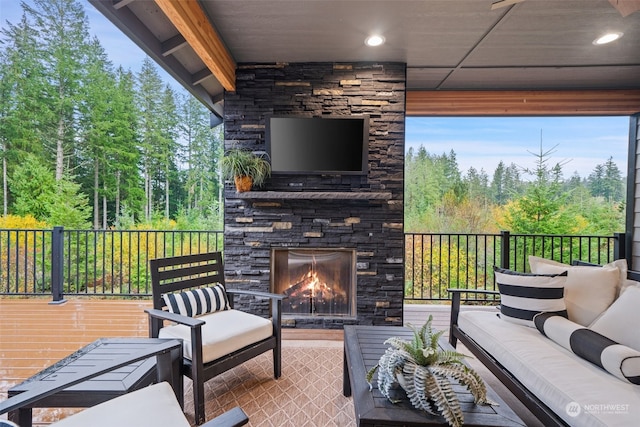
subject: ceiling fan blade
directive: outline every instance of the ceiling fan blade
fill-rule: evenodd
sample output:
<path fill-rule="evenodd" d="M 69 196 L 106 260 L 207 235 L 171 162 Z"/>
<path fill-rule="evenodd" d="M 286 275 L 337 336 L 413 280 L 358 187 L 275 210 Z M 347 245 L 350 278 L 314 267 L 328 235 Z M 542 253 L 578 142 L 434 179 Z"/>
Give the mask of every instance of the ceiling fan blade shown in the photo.
<path fill-rule="evenodd" d="M 617 9 L 622 16 L 625 17 L 636 11 L 640 10 L 640 0 L 609 0 L 613 7 Z"/>
<path fill-rule="evenodd" d="M 491 6 L 491 10 L 493 10 L 513 5 L 525 1 L 523 0 L 494 0 Z M 612 1 L 617 1 L 615 0 L 609 0 Z"/>

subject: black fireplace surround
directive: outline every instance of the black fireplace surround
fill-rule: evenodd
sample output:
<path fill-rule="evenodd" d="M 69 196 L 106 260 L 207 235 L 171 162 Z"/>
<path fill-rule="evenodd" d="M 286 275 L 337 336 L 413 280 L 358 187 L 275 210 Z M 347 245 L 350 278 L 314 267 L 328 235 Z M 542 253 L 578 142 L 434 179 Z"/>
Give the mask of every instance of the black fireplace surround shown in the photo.
<path fill-rule="evenodd" d="M 382 325 L 401 325 L 404 275 L 403 192 L 405 95 L 405 63 L 299 63 L 295 64 L 239 64 L 236 74 L 236 91 L 225 93 L 225 149 L 239 146 L 255 151 L 265 151 L 265 118 L 274 115 L 310 117 L 369 116 L 368 171 L 366 175 L 308 174 L 277 174 L 267 181 L 264 188 L 238 194 L 230 181 L 225 184 L 225 222 L 224 245 L 225 268 L 228 286 L 269 292 L 272 288 L 273 257 L 281 249 L 302 250 L 341 250 L 355 254 L 355 283 L 352 289 L 355 294 L 346 312 L 335 312 L 317 307 L 309 313 L 298 305 L 284 317 L 284 327 L 338 329 L 347 324 Z M 267 316 L 270 308 L 263 301 L 241 299 L 238 303 L 246 309 Z"/>

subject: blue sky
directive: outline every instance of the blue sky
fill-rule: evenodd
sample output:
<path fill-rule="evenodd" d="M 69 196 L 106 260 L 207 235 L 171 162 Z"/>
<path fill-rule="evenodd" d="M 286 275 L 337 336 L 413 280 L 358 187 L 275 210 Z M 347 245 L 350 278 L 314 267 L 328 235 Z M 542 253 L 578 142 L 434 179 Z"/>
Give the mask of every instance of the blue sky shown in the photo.
<path fill-rule="evenodd" d="M 530 152 L 539 153 L 541 141 L 544 152 L 557 145 L 549 163 L 567 162 L 563 169 L 565 178 L 569 178 L 575 170 L 583 177 L 587 177 L 598 164 L 603 164 L 611 155 L 622 173 L 626 174 L 629 117 L 581 117 L 532 118 L 519 117 L 515 118 L 406 118 L 406 148 L 423 146 L 432 154 L 449 153 L 452 149 L 456 152 L 459 168 L 463 174 L 471 167 L 484 170 L 491 176 L 500 159 L 507 164 L 514 163 L 518 166 L 532 168 L 536 159 Z M 130 69 L 134 72 L 138 72 L 145 54 L 87 1 L 81 0 L 89 21 L 91 34 L 97 36 L 114 65 Z M 6 21 L 14 23 L 19 21 L 22 11 L 19 0 L 0 0 L 0 20 L 4 28 Z M 162 79 L 177 90 L 184 89 L 158 66 Z"/>
<path fill-rule="evenodd" d="M 524 117 L 502 118 L 408 118 L 406 122 L 406 149 L 413 147 L 415 151 L 421 145 L 432 154 L 448 153 L 453 149 L 456 154 L 460 170 L 464 173 L 472 166 L 478 170 L 482 168 L 491 176 L 500 159 L 507 165 L 514 163 L 520 167 L 535 168 L 536 157 L 531 153 L 539 154 L 542 142 L 542 149 L 544 153 L 556 147 L 550 157 L 548 164 L 565 163 L 563 167 L 564 177 L 569 178 L 576 170 L 581 177 L 586 177 L 592 172 L 596 165 L 604 163 L 612 156 L 624 176 L 626 174 L 629 121 L 629 117 Z"/>

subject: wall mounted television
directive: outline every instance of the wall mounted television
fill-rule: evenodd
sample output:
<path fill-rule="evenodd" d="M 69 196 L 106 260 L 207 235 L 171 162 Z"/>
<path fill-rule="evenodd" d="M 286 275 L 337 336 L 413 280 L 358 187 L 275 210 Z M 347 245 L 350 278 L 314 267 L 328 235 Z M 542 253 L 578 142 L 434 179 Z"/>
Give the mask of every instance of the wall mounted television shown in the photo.
<path fill-rule="evenodd" d="M 266 144 L 268 153 L 270 157 L 273 174 L 346 174 L 359 175 L 368 173 L 369 116 L 339 116 L 316 118 L 293 116 L 267 116 L 266 121 Z"/>

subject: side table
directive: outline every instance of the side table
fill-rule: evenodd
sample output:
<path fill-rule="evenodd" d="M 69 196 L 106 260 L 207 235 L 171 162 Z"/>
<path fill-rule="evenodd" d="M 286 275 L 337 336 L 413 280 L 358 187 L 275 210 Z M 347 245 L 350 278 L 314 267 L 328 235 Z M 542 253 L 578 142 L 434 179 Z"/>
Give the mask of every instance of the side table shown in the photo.
<path fill-rule="evenodd" d="M 182 341 L 173 339 L 143 338 L 102 338 L 97 340 L 8 390 L 9 397 L 41 388 L 44 384 L 66 380 L 83 372 L 88 371 L 111 361 L 118 360 L 147 351 L 150 357 L 93 378 L 57 392 L 16 411 L 9 412 L 8 419 L 23 427 L 32 427 L 32 407 L 89 407 L 160 381 L 168 381 L 173 388 L 182 407 L 184 402 L 182 373 Z"/>

